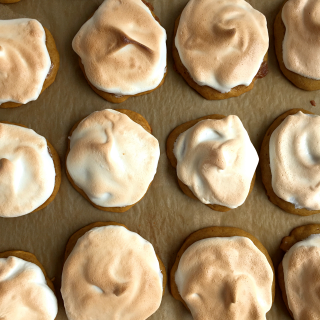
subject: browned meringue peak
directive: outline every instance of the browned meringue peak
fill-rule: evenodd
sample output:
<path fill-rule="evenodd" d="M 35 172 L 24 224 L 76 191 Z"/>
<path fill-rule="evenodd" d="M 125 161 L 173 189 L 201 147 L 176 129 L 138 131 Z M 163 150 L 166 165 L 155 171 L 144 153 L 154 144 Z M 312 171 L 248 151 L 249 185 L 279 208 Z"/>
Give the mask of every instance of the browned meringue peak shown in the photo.
<path fill-rule="evenodd" d="M 178 268 L 175 275 L 175 281 L 177 285 L 179 293 L 189 308 L 195 320 L 266 320 L 266 314 L 270 309 L 272 305 L 272 295 L 273 271 L 265 255 L 255 246 L 251 240 L 245 237 L 219 237 L 215 238 L 209 238 L 195 242 L 184 252 L 180 260 Z"/>
<path fill-rule="evenodd" d="M 53 292 L 48 286 L 44 275 L 41 269 L 36 264 L 11 256 L 7 258 L 0 258 L 0 320 L 54 320 L 57 314 L 58 308 L 57 300 Z"/>
<path fill-rule="evenodd" d="M 295 320 L 308 320 L 319 319 L 320 308 L 319 303 L 320 270 L 320 236 L 318 235 L 312 235 L 308 238 L 302 241 L 297 242 L 285 255 L 283 261 L 283 265 L 285 285 L 289 308 L 293 314 Z"/>
<path fill-rule="evenodd" d="M 49 153 L 46 139 L 30 129 L 15 125 L 0 123 L 0 216 L 5 217 L 15 217 L 27 214 L 31 212 L 43 204 L 51 195 L 54 189 L 55 183 L 55 169 L 53 160 Z"/>
<path fill-rule="evenodd" d="M 305 114 L 300 111 L 295 114 L 288 116 L 273 132 L 270 138 L 269 146 L 270 162 L 270 167 L 272 175 L 272 187 L 276 195 L 280 198 L 295 205 L 296 208 L 305 208 L 311 210 L 320 210 L 320 204 L 319 200 L 320 194 L 320 150 L 319 146 L 320 140 L 320 116 Z"/>
<path fill-rule="evenodd" d="M 180 58 L 183 64 L 189 72 L 194 81 L 200 85 L 207 85 L 223 93 L 229 92 L 233 88 L 239 85 L 249 85 L 259 70 L 269 46 L 269 39 L 265 15 L 254 9 L 245 0 L 190 0 L 181 14 L 180 20 L 175 40 L 175 45 L 179 53 Z"/>
<path fill-rule="evenodd" d="M 13 20 L 0 20 L 0 104 L 11 101 L 24 104 L 30 101 L 36 100 L 40 94 L 45 80 L 50 69 L 51 63 L 50 57 L 46 45 L 46 38 L 44 29 L 40 23 L 36 20 L 26 19 L 17 19 Z"/>
<path fill-rule="evenodd" d="M 153 314 L 159 307 L 161 302 L 163 289 L 162 284 L 163 279 L 158 260 L 152 245 L 139 235 L 121 226 L 107 226 L 92 229 L 79 239 L 70 255 L 66 261 L 63 270 L 61 291 L 67 315 L 69 320 L 86 320 L 90 319 L 99 320 L 111 319 L 132 320 L 144 320 Z"/>
<path fill-rule="evenodd" d="M 95 13 L 92 18 L 85 23 L 75 37 L 72 44 L 75 52 L 79 55 L 84 66 L 87 77 L 94 86 L 103 91 L 120 95 L 127 94 L 131 95 L 154 89 L 160 84 L 164 76 L 166 69 L 166 32 L 155 19 L 147 6 L 140 0 L 105 0 Z"/>
<path fill-rule="evenodd" d="M 288 0 L 285 4 L 282 10 L 282 19 L 286 28 L 283 44 L 283 58 L 286 68 L 302 76 L 317 80 L 320 80 L 320 1 L 316 0 Z"/>
<path fill-rule="evenodd" d="M 240 119 L 234 115 L 230 115 L 222 119 L 218 120 L 209 119 L 201 121 L 179 135 L 175 143 L 173 151 L 177 160 L 177 173 L 178 177 L 184 184 L 188 186 L 195 196 L 202 202 L 206 204 L 216 204 L 226 206 L 230 208 L 235 208 L 243 204 L 249 193 L 252 181 L 259 159 L 256 151 L 250 140 L 249 136 Z"/>

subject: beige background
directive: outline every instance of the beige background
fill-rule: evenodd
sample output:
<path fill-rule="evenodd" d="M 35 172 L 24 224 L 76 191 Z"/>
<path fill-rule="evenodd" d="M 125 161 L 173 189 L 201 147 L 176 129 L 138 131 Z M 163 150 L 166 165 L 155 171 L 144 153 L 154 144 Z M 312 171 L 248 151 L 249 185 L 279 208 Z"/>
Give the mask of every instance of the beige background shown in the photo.
<path fill-rule="evenodd" d="M 175 256 L 183 241 L 190 233 L 204 227 L 215 225 L 240 227 L 256 236 L 267 248 L 277 268 L 282 255 L 278 247 L 282 237 L 288 234 L 294 227 L 309 223 L 320 223 L 320 215 L 309 217 L 300 217 L 285 213 L 267 200 L 261 180 L 260 168 L 258 167 L 257 180 L 253 191 L 243 206 L 226 213 L 215 212 L 199 202 L 188 198 L 179 190 L 174 169 L 170 166 L 165 153 L 166 139 L 171 130 L 180 124 L 189 120 L 211 114 L 217 113 L 226 115 L 235 114 L 240 117 L 258 151 L 266 129 L 277 116 L 291 108 L 303 108 L 319 114 L 320 101 L 318 92 L 305 92 L 295 87 L 281 74 L 275 56 L 273 45 L 273 22 L 283 0 L 248 0 L 254 7 L 267 16 L 270 38 L 269 64 L 270 72 L 266 78 L 257 81 L 253 90 L 239 97 L 221 101 L 206 101 L 186 84 L 180 75 L 173 70 L 171 51 L 174 21 L 188 0 L 150 0 L 168 35 L 168 73 L 164 86 L 148 95 L 130 99 L 119 105 L 108 103 L 93 92 L 87 84 L 78 65 L 77 58 L 71 47 L 71 41 L 81 26 L 96 9 L 103 0 L 23 0 L 19 3 L 11 5 L 0 5 L 0 19 L 28 17 L 37 19 L 50 30 L 56 41 L 61 58 L 61 64 L 55 83 L 42 94 L 37 101 L 15 109 L 7 110 L 0 109 L 0 120 L 4 120 L 24 124 L 47 138 L 55 147 L 64 162 L 68 133 L 74 123 L 94 111 L 109 108 L 124 108 L 133 110 L 144 115 L 153 128 L 153 133 L 160 141 L 161 153 L 158 171 L 150 189 L 142 201 L 127 212 L 122 214 L 107 213 L 94 208 L 75 191 L 68 181 L 63 167 L 61 188 L 55 200 L 44 210 L 23 217 L 8 219 L 0 218 L 0 251 L 19 249 L 33 252 L 44 265 L 50 277 L 55 277 L 55 285 L 59 299 L 59 313 L 57 319 L 62 320 L 66 318 L 59 290 L 63 260 L 64 247 L 69 237 L 78 229 L 90 223 L 98 221 L 114 221 L 126 224 L 131 230 L 137 232 L 152 243 L 169 271 L 174 261 Z M 173 299 L 167 287 L 160 309 L 149 319 L 193 319 L 181 303 Z M 290 319 L 277 288 L 276 301 L 267 316 L 268 319 Z M 309 100 L 315 100 L 319 106 L 312 107 Z"/>

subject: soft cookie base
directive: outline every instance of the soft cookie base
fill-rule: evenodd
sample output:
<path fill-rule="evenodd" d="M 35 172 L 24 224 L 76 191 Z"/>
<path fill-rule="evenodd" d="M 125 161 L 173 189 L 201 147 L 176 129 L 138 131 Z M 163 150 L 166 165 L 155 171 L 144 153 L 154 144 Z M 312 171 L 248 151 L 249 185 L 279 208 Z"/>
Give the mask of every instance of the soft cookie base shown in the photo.
<path fill-rule="evenodd" d="M 94 228 L 108 226 L 121 226 L 129 230 L 124 224 L 122 224 L 115 222 L 97 222 L 90 224 L 87 226 L 82 228 L 73 234 L 69 239 L 66 246 L 64 258 L 64 262 L 65 262 L 71 253 L 77 242 L 79 238 L 80 238 L 86 233 L 90 230 Z M 156 254 L 159 264 L 161 272 L 163 276 L 163 288 L 162 297 L 164 294 L 167 281 L 167 276 L 165 268 L 163 263 L 157 254 Z"/>
<path fill-rule="evenodd" d="M 40 206 L 30 213 L 32 213 L 43 209 L 52 202 L 55 198 L 59 190 L 61 183 L 61 165 L 60 158 L 57 152 L 50 142 L 46 139 L 46 140 L 48 147 L 48 151 L 53 161 L 55 170 L 55 184 L 54 189 L 50 197 Z M 0 121 L 0 123 L 2 123 L 19 126 L 22 127 L 30 129 L 27 126 L 20 124 L 13 123 L 5 121 Z"/>
<path fill-rule="evenodd" d="M 89 201 L 91 205 L 100 210 L 111 212 L 120 213 L 122 213 L 128 210 L 141 200 L 145 195 L 137 202 L 131 205 L 122 207 L 104 207 L 97 205 L 91 201 L 85 192 L 80 188 L 76 185 L 69 173 L 67 167 L 67 158 L 70 151 L 70 139 L 68 138 L 68 146 L 65 161 L 66 169 L 66 173 L 69 180 L 72 185 L 85 199 Z M 145 118 L 141 115 L 140 114 L 130 110 L 122 109 L 116 109 L 115 111 L 121 112 L 122 113 L 126 115 L 132 120 L 143 127 L 147 132 L 151 134 L 152 130 L 149 124 Z M 72 136 L 73 131 L 77 128 L 79 124 L 83 119 L 82 119 L 75 124 L 71 130 L 68 137 Z M 149 189 L 152 182 L 151 182 L 148 189 Z"/>
<path fill-rule="evenodd" d="M 290 81 L 297 87 L 304 90 L 309 91 L 320 90 L 320 80 L 316 80 L 308 78 L 293 72 L 286 68 L 283 58 L 283 48 L 282 46 L 285 35 L 286 29 L 282 19 L 282 10 L 283 6 L 282 5 L 280 12 L 277 14 L 274 25 L 274 29 L 275 49 L 278 62 L 281 70 L 285 77 Z"/>
<path fill-rule="evenodd" d="M 292 230 L 289 236 L 283 238 L 280 247 L 284 252 L 286 252 L 294 245 L 298 242 L 307 239 L 310 235 L 315 234 L 320 234 L 320 225 L 318 224 L 309 224 L 311 225 L 307 225 L 299 227 L 298 227 Z M 289 307 L 288 300 L 285 287 L 284 272 L 283 267 L 283 263 L 282 260 L 278 268 L 278 280 L 282 295 L 284 301 L 288 311 L 290 314 L 292 318 L 294 318 L 292 313 Z"/>
<path fill-rule="evenodd" d="M 42 94 L 44 90 L 48 88 L 55 80 L 57 73 L 59 69 L 60 62 L 60 58 L 59 53 L 56 47 L 55 41 L 52 35 L 48 29 L 44 27 L 43 27 L 45 31 L 46 37 L 46 47 L 47 47 L 51 62 L 51 68 L 45 80 L 40 94 Z M 23 105 L 22 103 L 10 102 L 6 102 L 2 104 L 1 103 L 0 108 L 14 108 Z M 0 2 L 2 1 L 4 0 L 0 0 Z"/>
<path fill-rule="evenodd" d="M 262 181 L 265 187 L 267 196 L 272 203 L 279 207 L 283 210 L 289 213 L 298 215 L 303 216 L 307 216 L 315 214 L 320 213 L 320 210 L 310 210 L 303 208 L 299 209 L 294 207 L 295 205 L 284 200 L 278 197 L 273 190 L 272 185 L 272 177 L 270 165 L 270 161 L 269 148 L 270 138 L 274 130 L 284 121 L 287 116 L 296 114 L 300 111 L 306 114 L 313 114 L 312 112 L 302 109 L 296 109 L 289 110 L 278 117 L 274 121 L 267 131 L 263 140 L 260 153 L 260 164 L 262 176 Z"/>
<path fill-rule="evenodd" d="M 120 103 L 126 101 L 128 98 L 133 97 L 144 95 L 152 92 L 162 86 L 165 80 L 165 78 L 167 74 L 167 69 L 160 84 L 155 88 L 151 90 L 143 92 L 133 95 L 118 95 L 104 91 L 101 90 L 96 87 L 91 83 L 86 74 L 84 66 L 82 63 L 80 56 L 79 58 L 79 64 L 82 71 L 90 87 L 99 95 L 106 100 L 113 103 Z M 155 15 L 153 6 L 149 3 L 145 1 L 141 0 L 149 9 L 156 21 L 160 23 L 160 22 L 159 18 Z M 90 18 L 93 16 L 92 14 Z"/>
<path fill-rule="evenodd" d="M 226 117 L 223 115 L 216 114 L 207 116 L 198 119 L 192 120 L 182 124 L 175 128 L 170 134 L 167 140 L 167 146 L 166 153 L 167 151 L 167 156 L 172 166 L 175 168 L 177 167 L 177 160 L 173 152 L 174 148 L 174 144 L 180 134 L 184 132 L 202 120 L 211 119 L 218 120 Z M 187 185 L 185 185 L 177 176 L 179 186 L 184 193 L 189 197 L 196 200 L 200 201 L 193 193 Z M 211 209 L 216 211 L 225 212 L 232 210 L 232 208 L 216 204 L 204 204 Z M 247 197 L 252 191 L 255 183 L 256 173 L 255 173 L 252 179 L 250 189 Z"/>
<path fill-rule="evenodd" d="M 252 235 L 248 233 L 241 229 L 232 227 L 210 227 L 201 229 L 193 233 L 187 237 L 177 254 L 175 262 L 171 270 L 170 275 L 170 285 L 171 293 L 175 299 L 181 301 L 188 310 L 190 311 L 187 305 L 181 296 L 178 290 L 175 280 L 175 274 L 178 268 L 179 263 L 181 258 L 183 254 L 191 245 L 200 240 L 216 237 L 232 237 L 236 236 L 249 238 L 254 244 L 266 257 L 272 269 L 274 275 L 274 269 L 272 261 L 265 247 L 261 243 L 261 242 Z M 272 293 L 272 300 L 274 303 L 275 291 L 275 275 L 273 276 Z"/>
<path fill-rule="evenodd" d="M 188 84 L 191 87 L 206 99 L 209 100 L 221 100 L 233 97 L 239 96 L 253 89 L 254 83 L 257 79 L 265 77 L 267 75 L 268 71 L 267 63 L 268 59 L 268 53 L 265 55 L 260 69 L 264 69 L 262 73 L 260 70 L 254 78 L 249 86 L 240 85 L 231 89 L 228 93 L 222 93 L 209 86 L 201 86 L 194 81 L 187 69 L 183 64 L 181 60 L 177 48 L 173 42 L 172 52 L 174 60 L 174 66 L 177 72 L 181 74 L 184 79 Z M 175 21 L 174 34 L 174 39 L 175 39 L 180 19 L 181 14 Z"/>

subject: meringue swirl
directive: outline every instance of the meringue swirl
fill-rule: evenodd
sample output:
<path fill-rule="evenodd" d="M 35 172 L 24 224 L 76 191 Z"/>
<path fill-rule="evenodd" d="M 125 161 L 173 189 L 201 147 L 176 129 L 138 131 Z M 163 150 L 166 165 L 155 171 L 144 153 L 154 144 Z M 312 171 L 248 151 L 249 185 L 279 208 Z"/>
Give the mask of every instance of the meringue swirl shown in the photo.
<path fill-rule="evenodd" d="M 231 208 L 235 208 L 242 204 L 248 195 L 253 177 L 259 160 L 257 153 L 251 142 L 247 132 L 237 116 L 232 115 L 219 120 L 203 120 L 179 135 L 175 143 L 174 149 L 174 153 L 177 160 L 177 174 L 179 179 L 188 186 L 197 198 L 202 202 L 206 204 L 217 204 Z"/>
<path fill-rule="evenodd" d="M 27 214 L 33 211 L 44 203 L 51 195 L 54 189 L 56 173 L 53 160 L 49 153 L 46 139 L 30 129 L 14 125 L 0 123 L 0 216 L 5 217 L 15 217 Z"/>
<path fill-rule="evenodd" d="M 50 70 L 51 62 L 49 54 L 46 45 L 46 38 L 45 31 L 41 24 L 36 20 L 28 19 L 15 19 L 13 20 L 0 20 L 0 105 L 6 102 L 26 103 L 37 99 L 41 93 L 44 82 Z"/>
<path fill-rule="evenodd" d="M 320 234 L 315 234 L 302 241 L 300 241 L 290 248 L 283 258 L 283 266 L 285 286 L 288 304 L 290 309 L 293 314 L 295 320 L 318 319 L 320 310 L 319 305 L 320 301 L 318 289 L 320 285 L 320 272 L 319 268 L 320 260 Z"/>
<path fill-rule="evenodd" d="M 270 138 L 269 148 L 270 160 L 270 165 L 272 177 L 272 187 L 276 195 L 280 198 L 295 205 L 296 208 L 305 208 L 311 210 L 320 210 L 320 134 L 319 130 L 320 124 L 320 116 L 305 114 L 300 111 L 298 113 L 289 116 L 275 129 Z"/>
<path fill-rule="evenodd" d="M 320 81 L 320 2 L 317 0 L 288 0 L 285 4 L 282 10 L 282 20 L 286 29 L 285 36 L 283 42 L 283 60 L 286 67 L 289 70 L 305 77 Z"/>
<path fill-rule="evenodd" d="M 153 245 L 136 233 L 132 232 L 121 226 L 107 226 L 92 229 L 79 239 L 63 267 L 61 291 L 67 315 L 69 320 L 84 320 L 93 319 L 97 320 L 114 319 L 128 320 L 135 319 L 148 319 L 159 307 L 162 299 L 163 287 L 163 277 Z"/>
<path fill-rule="evenodd" d="M 0 258 L 0 319 L 5 320 L 24 320 L 28 319 L 37 320 L 54 320 L 58 311 L 58 305 L 57 300 L 53 292 L 48 286 L 44 275 L 41 269 L 36 264 L 11 256 L 7 258 Z"/>
<path fill-rule="evenodd" d="M 272 305 L 272 295 L 273 271 L 266 257 L 253 243 L 249 238 L 235 236 L 237 237 L 225 237 L 209 238 L 195 242 L 184 252 L 180 260 L 175 276 L 175 281 L 177 285 L 178 291 L 190 310 L 194 319 L 195 320 L 213 319 L 218 320 L 233 319 L 242 320 L 266 320 L 266 314 L 270 309 Z"/>
<path fill-rule="evenodd" d="M 140 0 L 105 0 L 94 14 L 81 28 L 73 40 L 72 45 L 74 50 L 80 57 L 85 70 L 86 75 L 91 83 L 100 90 L 118 95 L 132 95 L 155 89 L 161 83 L 166 71 L 166 31 L 154 18 L 149 8 Z"/>
<path fill-rule="evenodd" d="M 181 60 L 195 82 L 202 86 L 206 85 L 211 87 L 222 93 L 227 93 L 233 88 L 239 85 L 249 86 L 258 72 L 268 49 L 269 41 L 266 19 L 264 15 L 255 9 L 244 0 L 190 0 L 181 14 L 180 20 L 175 39 L 175 45 L 178 51 Z"/>
<path fill-rule="evenodd" d="M 143 197 L 147 190 L 156 173 L 160 152 L 158 140 L 138 124 L 130 119 L 127 115 L 107 108 L 106 110 L 95 112 L 80 122 L 76 129 L 72 133 L 70 140 L 70 151 L 67 157 L 67 169 L 75 184 L 84 191 L 94 204 L 104 207 L 122 207 L 134 204 Z"/>

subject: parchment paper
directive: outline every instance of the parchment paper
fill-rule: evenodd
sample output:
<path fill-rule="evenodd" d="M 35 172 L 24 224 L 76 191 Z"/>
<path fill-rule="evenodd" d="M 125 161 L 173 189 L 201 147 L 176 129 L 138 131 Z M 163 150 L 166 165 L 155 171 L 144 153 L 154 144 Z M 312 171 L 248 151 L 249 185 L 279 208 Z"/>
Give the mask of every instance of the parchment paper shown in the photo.
<path fill-rule="evenodd" d="M 98 7 L 102 0 L 23 0 L 19 3 L 10 5 L 0 5 L 0 19 L 25 17 L 38 19 L 54 36 L 61 59 L 61 65 L 55 83 L 42 94 L 37 101 L 15 109 L 0 109 L 0 120 L 24 124 L 47 138 L 57 150 L 62 160 L 62 184 L 56 199 L 44 210 L 23 217 L 7 219 L 0 218 L 0 251 L 19 249 L 29 251 L 35 254 L 48 272 L 49 277 L 55 277 L 55 285 L 59 301 L 59 309 L 58 320 L 67 320 L 60 293 L 60 284 L 64 250 L 68 238 L 81 227 L 97 221 L 115 221 L 127 225 L 130 230 L 137 232 L 152 243 L 169 272 L 174 261 L 176 253 L 187 236 L 198 229 L 210 226 L 232 226 L 242 228 L 256 237 L 267 247 L 276 269 L 283 255 L 278 247 L 282 238 L 287 235 L 295 227 L 309 223 L 320 223 L 320 215 L 301 217 L 286 213 L 268 201 L 261 180 L 260 167 L 258 167 L 256 182 L 252 193 L 241 207 L 226 213 L 215 212 L 199 202 L 188 198 L 178 187 L 175 170 L 171 167 L 165 153 L 165 145 L 168 134 L 178 125 L 189 120 L 215 113 L 227 115 L 234 114 L 239 116 L 248 132 L 255 147 L 259 151 L 264 134 L 271 123 L 277 116 L 291 108 L 304 108 L 320 115 L 320 92 L 305 92 L 295 87 L 281 74 L 275 56 L 273 44 L 273 22 L 283 0 L 248 0 L 251 5 L 267 16 L 270 38 L 269 62 L 270 74 L 265 78 L 257 81 L 253 90 L 239 97 L 221 101 L 207 101 L 187 85 L 181 76 L 174 71 L 171 52 L 174 21 L 186 4 L 188 0 L 150 0 L 168 35 L 168 75 L 163 86 L 150 94 L 130 99 L 119 105 L 108 103 L 94 92 L 86 82 L 78 64 L 78 59 L 71 46 L 72 39 L 82 25 Z M 106 108 L 125 108 L 141 113 L 152 126 L 154 135 L 160 141 L 161 155 L 158 170 L 153 183 L 143 200 L 125 213 L 117 214 L 99 211 L 89 204 L 71 185 L 66 177 L 64 161 L 68 134 L 74 123 L 95 111 Z M 172 298 L 168 286 L 160 308 L 150 319 L 154 320 L 167 319 L 193 319 L 180 302 Z M 276 301 L 267 316 L 267 320 L 290 319 L 277 285 Z M 310 100 L 316 100 L 317 107 L 311 107 Z"/>

